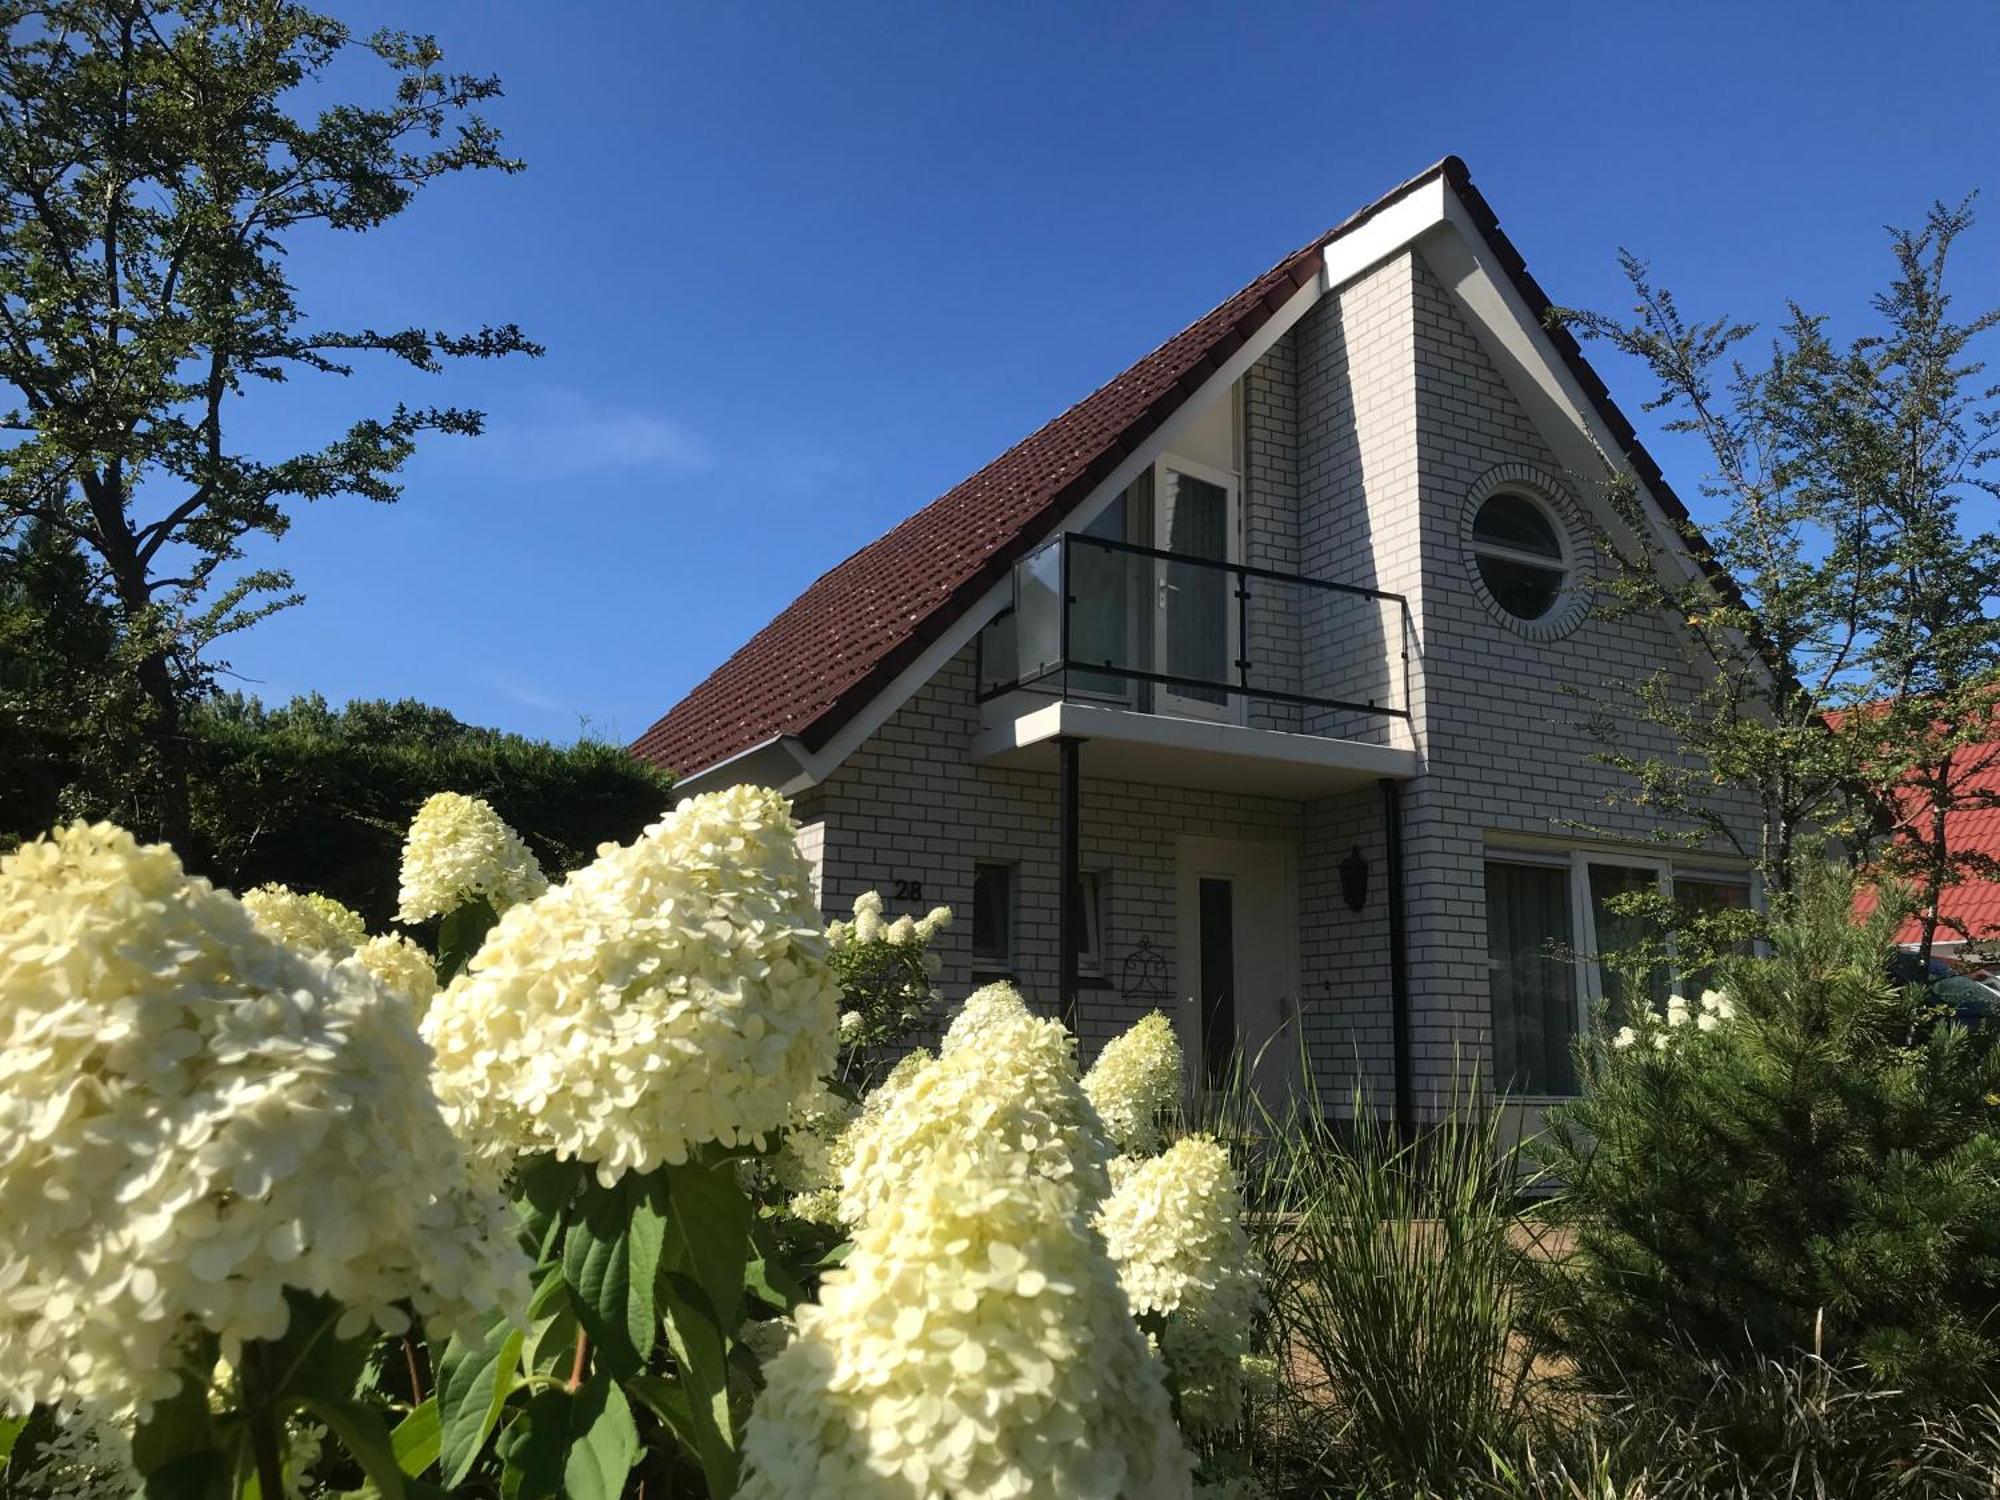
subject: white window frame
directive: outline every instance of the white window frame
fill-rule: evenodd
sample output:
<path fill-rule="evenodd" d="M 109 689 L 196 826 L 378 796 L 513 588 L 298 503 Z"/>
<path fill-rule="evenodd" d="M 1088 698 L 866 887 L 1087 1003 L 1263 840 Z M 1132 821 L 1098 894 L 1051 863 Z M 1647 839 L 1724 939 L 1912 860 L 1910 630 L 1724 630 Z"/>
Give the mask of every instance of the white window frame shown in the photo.
<path fill-rule="evenodd" d="M 978 859 L 973 863 L 973 888 L 974 920 L 969 924 L 975 937 L 977 932 L 976 907 L 980 871 L 989 869 L 1003 872 L 1005 876 L 1006 910 L 1002 919 L 1002 934 L 1005 950 L 999 963 L 993 963 L 991 954 L 982 954 L 975 948 L 971 955 L 971 972 L 975 978 L 1010 979 L 1016 977 L 1019 954 L 1019 867 L 1015 862 L 995 859 Z"/>
<path fill-rule="evenodd" d="M 1170 469 L 1225 490 L 1225 564 L 1242 565 L 1242 492 L 1240 475 L 1168 452 L 1154 464 L 1151 546 L 1157 551 L 1167 552 L 1164 472 Z M 1154 709 L 1174 716 L 1240 724 L 1244 716 L 1244 695 L 1230 687 L 1221 704 L 1180 696 L 1170 684 L 1154 684 Z M 1152 642 L 1154 671 L 1166 672 L 1168 647 L 1163 608 L 1167 582 L 1159 571 L 1167 565 L 1156 562 L 1150 607 L 1154 612 Z M 1232 666 L 1242 652 L 1243 643 L 1239 638 L 1239 611 L 1228 606 L 1234 590 L 1225 592 L 1224 615 L 1227 664 Z"/>
<path fill-rule="evenodd" d="M 1653 871 L 1661 888 L 1671 895 L 1675 878 L 1748 885 L 1752 909 L 1762 911 L 1765 906 L 1763 888 L 1751 869 L 1720 864 L 1711 858 L 1681 863 L 1666 855 L 1600 846 L 1551 846 L 1488 840 L 1483 849 L 1482 864 L 1492 862 L 1568 867 L 1569 877 L 1571 946 L 1574 951 L 1576 1026 L 1578 1036 L 1587 1034 L 1592 1009 L 1604 1000 L 1602 968 L 1597 960 L 1598 940 L 1588 872 L 1591 864 L 1616 865 Z M 1537 1106 L 1563 1102 L 1573 1096 L 1515 1093 L 1506 1096 L 1509 1102 Z M 1677 958 L 1669 946 L 1670 992 L 1677 992 L 1681 981 Z"/>
<path fill-rule="evenodd" d="M 1486 584 L 1482 574 L 1479 580 L 1495 606 L 1518 624 L 1536 625 L 1558 614 L 1575 577 L 1576 565 L 1567 525 L 1549 501 L 1522 484 L 1502 484 L 1480 500 L 1474 509 L 1468 541 L 1476 570 L 1479 558 L 1488 556 L 1558 574 L 1556 592 L 1549 608 L 1533 618 L 1516 615 L 1505 607 Z M 1477 533 L 1478 513 L 1500 498 L 1516 498 L 1532 506 L 1548 524 L 1556 540 L 1559 557 L 1553 560 L 1543 553 L 1482 540 Z"/>

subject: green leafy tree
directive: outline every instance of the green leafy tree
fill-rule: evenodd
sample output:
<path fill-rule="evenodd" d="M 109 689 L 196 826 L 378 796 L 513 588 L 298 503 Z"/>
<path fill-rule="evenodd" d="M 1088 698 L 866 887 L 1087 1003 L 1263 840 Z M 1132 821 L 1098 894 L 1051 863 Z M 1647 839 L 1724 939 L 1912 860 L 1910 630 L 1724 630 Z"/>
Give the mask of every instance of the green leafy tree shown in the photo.
<path fill-rule="evenodd" d="M 305 373 L 348 375 L 357 356 L 378 355 L 428 373 L 449 359 L 538 352 L 513 324 L 454 334 L 419 328 L 325 328 L 310 316 L 288 274 L 287 247 L 308 232 L 366 233 L 401 213 L 423 186 L 461 170 L 518 170 L 476 108 L 500 92 L 496 79 L 448 72 L 432 39 L 386 31 L 358 41 L 341 22 L 283 0 L 0 0 L 0 387 L 0 423 L 13 437 L 0 460 L 0 538 L 16 543 L 29 522 L 70 541 L 87 564 L 88 596 L 108 607 L 119 638 L 105 665 L 132 680 L 152 783 L 142 829 L 184 847 L 190 831 L 186 707 L 209 681 L 208 647 L 299 597 L 282 570 L 230 571 L 250 534 L 283 535 L 291 503 L 345 495 L 393 501 L 397 474 L 424 433 L 478 433 L 481 414 L 463 408 L 392 406 L 295 453 L 257 456 L 236 437 L 244 398 Z M 346 84 L 354 59 L 378 62 L 385 86 L 379 103 L 337 99 L 308 114 L 295 101 Z"/>
<path fill-rule="evenodd" d="M 1726 1000 L 1636 1019 L 1636 1029 L 1579 1053 L 1582 1098 L 1558 1110 L 1535 1151 L 1564 1187 L 1545 1211 L 1554 1228 L 1574 1236 L 1573 1254 L 1538 1266 L 1530 1320 L 1590 1391 L 1642 1389 L 1698 1401 L 1719 1368 L 1753 1371 L 1761 1360 L 1820 1356 L 1840 1368 L 1859 1361 L 1878 1382 L 1926 1405 L 1990 1399 L 2000 1374 L 2000 1046 L 1942 1016 L 1917 987 L 1898 988 L 1884 976 L 1890 913 L 1863 928 L 1850 921 L 1850 883 L 1830 869 L 1803 878 L 1793 915 L 1773 929 L 1770 957 L 1734 959 L 1725 966 Z"/>
<path fill-rule="evenodd" d="M 133 675 L 115 667 L 120 641 L 115 614 L 91 589 L 87 562 L 71 540 L 43 522 L 31 521 L 0 542 L 0 810 L 0 849 L 43 830 L 69 815 L 118 813 L 131 804 L 134 792 L 148 777 L 144 742 L 134 731 L 139 709 Z"/>
<path fill-rule="evenodd" d="M 1753 861 L 1773 894 L 1789 890 L 1798 860 L 1831 835 L 1861 854 L 1899 828 L 1883 855 L 1891 872 L 1915 884 L 1928 935 L 1936 929 L 1940 893 L 1972 868 L 1945 847 L 1944 815 L 1980 799 L 1978 745 L 1995 735 L 1993 691 L 2000 667 L 2000 536 L 1965 525 L 1967 502 L 1994 495 L 1996 405 L 1972 350 L 2000 313 L 1955 321 L 1946 287 L 1952 248 L 1971 221 L 1969 206 L 1935 206 L 1922 230 L 1893 233 L 1894 279 L 1874 301 L 1872 330 L 1842 345 L 1822 317 L 1793 305 L 1761 363 L 1741 353 L 1752 328 L 1726 319 L 1692 322 L 1633 256 L 1623 261 L 1635 298 L 1631 319 L 1573 310 L 1556 316 L 1646 365 L 1657 389 L 1646 405 L 1705 448 L 1712 467 L 1702 486 L 1713 518 L 1660 532 L 1627 475 L 1607 481 L 1620 526 L 1603 538 L 1612 565 L 1598 605 L 1605 616 L 1681 619 L 1690 659 L 1639 684 L 1636 716 L 1680 749 L 1659 754 L 1619 725 L 1633 701 L 1628 683 L 1606 684 L 1592 714 L 1600 760 L 1627 774 L 1629 800 L 1657 818 L 1662 838 L 1733 849 Z M 1739 811 L 1747 795 L 1759 814 L 1746 837 Z M 1692 571 L 1677 562 L 1683 546 L 1706 564 Z"/>

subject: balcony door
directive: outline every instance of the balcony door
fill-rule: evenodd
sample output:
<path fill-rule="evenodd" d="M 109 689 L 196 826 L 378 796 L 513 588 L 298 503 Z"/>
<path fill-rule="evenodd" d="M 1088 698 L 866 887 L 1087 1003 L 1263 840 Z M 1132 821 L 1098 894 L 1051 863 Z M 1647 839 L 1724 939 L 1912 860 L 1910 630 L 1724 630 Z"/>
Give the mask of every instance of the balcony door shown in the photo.
<path fill-rule="evenodd" d="M 1159 558 L 1154 565 L 1154 671 L 1174 681 L 1162 682 L 1156 690 L 1155 709 L 1168 714 L 1235 722 L 1240 716 L 1239 704 L 1222 685 L 1237 681 L 1238 623 L 1235 576 L 1225 568 Z M 1159 463 L 1155 484 L 1154 545 L 1158 550 L 1214 564 L 1237 561 L 1238 489 L 1235 476 L 1171 456 Z"/>

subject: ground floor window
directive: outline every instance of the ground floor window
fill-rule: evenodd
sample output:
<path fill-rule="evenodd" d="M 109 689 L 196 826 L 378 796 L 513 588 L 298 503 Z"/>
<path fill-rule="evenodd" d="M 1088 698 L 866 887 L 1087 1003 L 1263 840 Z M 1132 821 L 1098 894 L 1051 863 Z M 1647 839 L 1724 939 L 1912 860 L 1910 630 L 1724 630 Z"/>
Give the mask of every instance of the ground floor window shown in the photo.
<path fill-rule="evenodd" d="M 1017 915 L 1014 870 L 1010 864 L 980 863 L 974 865 L 972 927 L 972 966 L 975 979 L 1009 978 L 1015 973 L 1017 949 L 1016 938 Z"/>
<path fill-rule="evenodd" d="M 1683 970 L 1671 945 L 1635 967 L 1611 960 L 1643 950 L 1651 927 L 1645 917 L 1621 910 L 1621 897 L 1655 893 L 1675 909 L 1707 913 L 1753 905 L 1755 891 L 1748 873 L 1679 865 L 1665 858 L 1612 852 L 1523 849 L 1491 852 L 1485 867 L 1489 987 L 1492 1009 L 1495 1079 L 1509 1093 L 1560 1097 L 1576 1092 L 1572 1048 L 1594 1008 L 1602 1003 L 1614 1027 L 1639 1004 L 1662 1009 L 1671 990 L 1694 994 L 1713 983 L 1712 969 L 1690 965 Z"/>
<path fill-rule="evenodd" d="M 1078 952 L 1078 968 L 1080 975 L 1089 978 L 1102 978 L 1104 974 L 1105 892 L 1107 881 L 1100 871 L 1080 871 L 1075 908 L 1071 914 Z"/>

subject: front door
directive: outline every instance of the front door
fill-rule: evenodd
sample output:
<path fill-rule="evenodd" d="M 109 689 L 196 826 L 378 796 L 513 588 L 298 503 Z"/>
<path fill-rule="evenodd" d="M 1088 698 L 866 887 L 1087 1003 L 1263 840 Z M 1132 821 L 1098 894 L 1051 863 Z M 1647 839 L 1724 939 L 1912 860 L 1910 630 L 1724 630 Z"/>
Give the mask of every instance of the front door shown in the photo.
<path fill-rule="evenodd" d="M 1270 1107 L 1279 1108 L 1298 1080 L 1300 1060 L 1298 1016 L 1295 860 L 1284 843 L 1182 838 L 1177 849 L 1179 1001 L 1176 1018 L 1197 1095 L 1223 1090 L 1240 1068 Z"/>
<path fill-rule="evenodd" d="M 1154 514 L 1155 549 L 1198 561 L 1155 560 L 1154 670 L 1163 676 L 1155 697 L 1159 711 L 1182 716 L 1231 721 L 1239 718 L 1238 705 L 1223 685 L 1236 682 L 1238 618 L 1235 576 L 1225 567 L 1203 565 L 1233 561 L 1236 555 L 1237 491 L 1234 476 L 1170 456 L 1156 470 Z"/>

